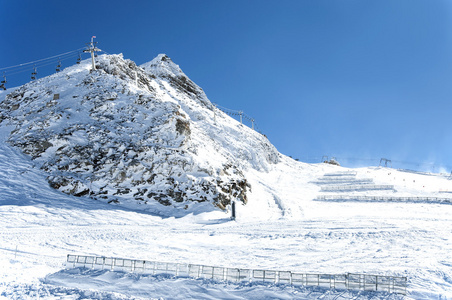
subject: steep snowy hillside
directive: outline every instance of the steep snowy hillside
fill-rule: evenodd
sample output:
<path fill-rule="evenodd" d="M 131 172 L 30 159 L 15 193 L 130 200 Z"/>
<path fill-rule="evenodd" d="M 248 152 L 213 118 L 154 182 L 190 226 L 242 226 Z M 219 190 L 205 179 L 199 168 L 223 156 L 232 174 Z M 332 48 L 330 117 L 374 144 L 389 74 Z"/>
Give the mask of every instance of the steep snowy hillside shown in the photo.
<path fill-rule="evenodd" d="M 165 55 L 161 55 L 141 67 L 119 55 L 104 55 L 97 58 L 97 71 L 90 71 L 89 60 L 68 68 L 61 72 L 24 85 L 6 96 L 0 104 L 0 119 L 2 123 L 15 126 L 8 141 L 34 159 L 36 165 L 48 173 L 48 181 L 52 187 L 68 194 L 83 196 L 132 207 L 139 205 L 144 209 L 171 215 L 179 215 L 218 208 L 225 209 L 232 199 L 246 203 L 252 187 L 244 174 L 249 169 L 268 171 L 271 165 L 279 162 L 279 154 L 265 137 L 225 115 L 211 104 L 202 90 L 195 84 Z M 173 207 L 177 208 L 178 213 L 172 212 Z"/>

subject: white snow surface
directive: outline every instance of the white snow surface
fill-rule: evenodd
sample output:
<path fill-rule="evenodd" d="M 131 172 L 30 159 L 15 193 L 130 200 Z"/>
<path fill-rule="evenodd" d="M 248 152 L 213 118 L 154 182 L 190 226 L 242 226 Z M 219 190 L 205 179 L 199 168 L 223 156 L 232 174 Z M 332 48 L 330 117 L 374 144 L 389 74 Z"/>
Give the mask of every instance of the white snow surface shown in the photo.
<path fill-rule="evenodd" d="M 425 200 L 421 202 L 399 201 L 388 202 L 354 201 L 317 201 L 316 197 L 329 194 L 348 196 L 413 197 L 452 198 L 452 182 L 447 175 L 410 172 L 378 167 L 351 169 L 325 164 L 304 164 L 280 154 L 275 162 L 270 162 L 255 151 L 244 152 L 240 167 L 251 188 L 248 194 L 248 203 L 237 205 L 237 220 L 229 219 L 230 212 L 195 202 L 188 213 L 179 214 L 176 208 L 162 208 L 157 205 L 151 210 L 129 203 L 113 205 L 84 196 L 76 197 L 51 188 L 47 180 L 48 173 L 40 169 L 42 157 L 34 160 L 7 142 L 16 124 L 3 122 L 0 129 L 0 299 L 329 299 L 395 299 L 446 299 L 452 297 L 452 204 Z M 235 284 L 211 281 L 82 269 L 64 269 L 66 254 L 78 254 L 256 269 L 288 270 L 297 272 L 339 274 L 350 272 L 408 277 L 408 293 L 406 297 L 377 292 L 350 292 L 257 283 Z M 248 145 L 239 136 L 254 136 L 253 131 L 222 114 L 213 129 L 213 114 L 205 114 L 211 105 L 201 90 L 196 90 L 198 102 L 184 100 L 168 85 L 168 93 L 161 91 L 164 100 L 181 106 L 181 114 L 187 114 L 187 118 L 210 121 L 191 123 L 192 132 L 198 130 L 199 135 L 191 134 L 201 153 L 195 165 L 214 165 L 216 160 L 244 151 Z M 341 177 L 350 180 L 370 179 L 374 185 L 394 185 L 393 189 L 378 190 L 364 189 L 336 192 L 321 192 L 321 185 L 335 185 Z M 216 151 L 225 155 L 220 157 L 210 151 L 202 152 L 206 132 L 217 146 Z M 85 131 L 73 132 L 70 144 L 83 144 L 86 140 Z M 86 63 L 65 71 L 74 74 L 85 68 L 87 73 L 90 65 Z M 84 109 L 64 100 L 65 105 L 74 113 Z M 154 84 L 157 93 L 166 80 L 157 77 Z M 184 76 L 180 68 L 172 66 L 167 72 Z M 152 75 L 155 60 L 142 67 Z M 0 102 L 4 99 L 10 91 L 0 92 Z M 352 175 L 340 175 L 349 171 L 357 173 Z"/>

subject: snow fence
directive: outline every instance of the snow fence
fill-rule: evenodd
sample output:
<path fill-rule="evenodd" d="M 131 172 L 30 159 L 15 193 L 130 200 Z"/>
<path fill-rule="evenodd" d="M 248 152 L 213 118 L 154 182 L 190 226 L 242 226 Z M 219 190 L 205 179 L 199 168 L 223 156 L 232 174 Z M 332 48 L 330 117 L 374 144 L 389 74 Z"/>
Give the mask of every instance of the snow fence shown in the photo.
<path fill-rule="evenodd" d="M 338 192 L 347 191 L 355 191 L 382 190 L 394 190 L 394 186 L 392 185 L 383 185 L 363 184 L 360 184 L 356 185 L 341 185 L 343 186 L 334 185 L 322 186 L 321 188 L 321 192 L 329 192 L 334 191 Z"/>
<path fill-rule="evenodd" d="M 350 201 L 363 202 L 397 202 L 418 203 L 441 204 L 452 204 L 452 198 L 427 197 L 405 197 L 383 196 L 357 196 L 335 195 L 321 195 L 313 199 L 317 201 L 338 202 L 346 202 Z"/>
<path fill-rule="evenodd" d="M 287 271 L 263 270 L 230 268 L 191 264 L 175 263 L 117 258 L 102 257 L 78 255 L 67 255 L 66 267 L 71 268 L 82 267 L 101 270 L 119 271 L 153 275 L 160 274 L 167 274 L 179 277 L 186 277 L 210 279 L 219 281 L 242 282 L 264 282 L 278 284 L 286 284 L 296 286 L 316 286 L 325 288 L 350 290 L 369 291 L 379 291 L 406 295 L 407 289 L 407 277 L 402 277 L 347 273 L 348 274 L 324 274 L 302 273 Z"/>
<path fill-rule="evenodd" d="M 323 177 L 325 178 L 320 178 L 316 181 L 314 181 L 310 182 L 319 185 L 349 185 L 368 184 L 372 184 L 374 179 L 370 178 L 365 178 L 357 179 L 354 177 L 349 179 L 335 178 L 332 179 L 327 177 Z"/>

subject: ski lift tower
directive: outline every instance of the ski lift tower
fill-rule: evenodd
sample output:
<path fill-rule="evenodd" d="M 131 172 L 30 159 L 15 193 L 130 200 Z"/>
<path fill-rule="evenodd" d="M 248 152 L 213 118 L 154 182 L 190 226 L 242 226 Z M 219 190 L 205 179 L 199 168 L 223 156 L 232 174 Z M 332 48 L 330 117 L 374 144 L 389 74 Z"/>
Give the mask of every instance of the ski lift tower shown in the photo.
<path fill-rule="evenodd" d="M 92 42 L 88 43 L 87 44 L 88 49 L 84 50 L 83 51 L 83 52 L 88 53 L 88 52 L 91 53 L 92 63 L 92 70 L 96 70 L 95 64 L 94 53 L 102 50 L 96 47 L 97 42 L 94 42 L 93 39 L 97 37 L 96 36 L 92 36 L 91 41 Z"/>
<path fill-rule="evenodd" d="M 384 158 L 381 158 L 379 166 L 382 166 L 382 163 L 384 163 L 384 167 L 388 167 L 388 164 L 391 169 L 392 167 L 392 161 L 388 159 Z"/>

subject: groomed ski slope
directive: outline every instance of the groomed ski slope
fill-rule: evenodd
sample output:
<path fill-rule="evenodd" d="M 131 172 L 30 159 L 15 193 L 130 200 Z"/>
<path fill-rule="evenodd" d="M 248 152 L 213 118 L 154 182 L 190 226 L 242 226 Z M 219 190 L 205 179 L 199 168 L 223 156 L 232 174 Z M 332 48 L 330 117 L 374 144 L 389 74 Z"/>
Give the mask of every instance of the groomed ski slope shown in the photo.
<path fill-rule="evenodd" d="M 218 211 L 201 213 L 180 218 L 160 216 L 107 204 L 87 198 L 78 198 L 65 195 L 48 187 L 44 173 L 33 166 L 33 161 L 4 142 L 13 127 L 0 127 L 0 299 L 262 299 L 316 299 L 324 297 L 374 299 L 403 298 L 382 293 L 331 291 L 315 288 L 300 288 L 252 283 L 239 285 L 208 281 L 79 269 L 64 270 L 64 262 L 67 254 L 71 253 L 246 268 L 257 268 L 319 273 L 344 273 L 349 272 L 409 276 L 408 299 L 443 299 L 452 297 L 452 205 L 423 203 L 324 202 L 312 200 L 321 194 L 319 184 L 313 183 L 327 173 L 342 172 L 348 169 L 323 164 L 313 165 L 296 162 L 286 157 L 267 173 L 251 171 L 246 175 L 252 186 L 249 203 L 245 206 L 239 205 L 237 221 L 230 221 L 228 213 Z M 355 170 L 357 178 L 372 178 L 376 184 L 393 184 L 396 191 L 357 191 L 350 194 L 447 197 L 452 183 L 446 176 L 417 174 L 381 168 L 363 168 Z"/>

